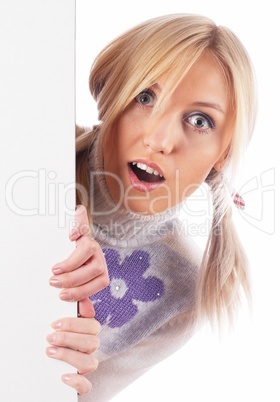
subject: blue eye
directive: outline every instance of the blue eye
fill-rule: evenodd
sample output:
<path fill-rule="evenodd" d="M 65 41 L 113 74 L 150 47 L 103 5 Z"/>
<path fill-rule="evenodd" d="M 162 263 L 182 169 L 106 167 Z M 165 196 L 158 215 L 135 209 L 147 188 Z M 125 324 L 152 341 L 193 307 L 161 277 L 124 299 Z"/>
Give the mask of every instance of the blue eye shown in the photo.
<path fill-rule="evenodd" d="M 215 127 L 215 125 L 212 119 L 207 115 L 201 112 L 195 112 L 184 119 L 187 123 L 191 124 L 195 129 L 202 133 L 205 132 L 205 133 L 210 129 L 216 128 Z"/>
<path fill-rule="evenodd" d="M 148 106 L 150 107 L 154 105 L 156 98 L 156 96 L 152 90 L 146 89 L 137 95 L 135 99 L 137 103 L 144 106 Z"/>

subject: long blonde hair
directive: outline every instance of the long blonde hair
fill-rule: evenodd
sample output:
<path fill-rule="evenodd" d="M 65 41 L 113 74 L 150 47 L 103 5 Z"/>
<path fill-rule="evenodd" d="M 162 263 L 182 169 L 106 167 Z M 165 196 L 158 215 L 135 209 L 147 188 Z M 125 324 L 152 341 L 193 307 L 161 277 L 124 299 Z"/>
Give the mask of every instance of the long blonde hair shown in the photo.
<path fill-rule="evenodd" d="M 158 101 L 163 102 L 175 89 L 190 68 L 204 52 L 210 53 L 219 64 L 227 82 L 229 95 L 235 114 L 235 127 L 225 166 L 220 172 L 212 171 L 207 180 L 213 196 L 214 213 L 212 227 L 199 272 L 197 285 L 196 312 L 199 317 L 206 315 L 212 320 L 217 317 L 220 322 L 225 312 L 230 317 L 234 312 L 236 303 L 242 290 L 249 296 L 250 292 L 246 257 L 232 223 L 228 191 L 224 183 L 224 176 L 229 181 L 233 180 L 253 130 L 255 117 L 255 86 L 251 63 L 247 53 L 240 41 L 228 28 L 218 26 L 211 20 L 202 16 L 186 14 L 174 14 L 151 19 L 131 29 L 110 43 L 97 57 L 92 66 L 89 79 L 89 87 L 98 107 L 100 123 L 93 131 L 85 132 L 81 129 L 77 133 L 77 186 L 88 189 L 88 153 L 95 135 L 100 132 L 107 133 L 128 105 L 142 90 L 151 86 L 163 73 L 168 73 L 168 80 L 165 90 Z M 77 203 L 86 202 L 85 197 L 81 197 L 81 192 L 77 190 Z"/>

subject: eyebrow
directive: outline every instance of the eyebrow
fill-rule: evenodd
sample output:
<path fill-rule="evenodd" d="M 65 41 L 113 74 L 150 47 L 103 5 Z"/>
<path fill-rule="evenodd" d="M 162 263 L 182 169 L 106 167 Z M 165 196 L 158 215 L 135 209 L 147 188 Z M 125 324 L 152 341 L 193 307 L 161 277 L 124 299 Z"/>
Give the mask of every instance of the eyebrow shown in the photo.
<path fill-rule="evenodd" d="M 161 92 L 162 90 L 161 86 L 156 82 L 152 84 L 148 87 L 156 89 L 158 92 Z"/>
<path fill-rule="evenodd" d="M 192 106 L 199 106 L 212 108 L 217 110 L 224 114 L 225 114 L 225 112 L 219 104 L 210 102 L 203 102 L 200 101 L 192 103 Z"/>
<path fill-rule="evenodd" d="M 218 103 L 212 102 L 197 101 L 192 103 L 191 106 L 196 106 L 212 108 L 224 114 L 225 114 L 225 112 L 221 106 Z M 160 85 L 156 82 L 152 84 L 151 87 L 153 87 L 160 92 L 162 91 L 162 89 Z"/>

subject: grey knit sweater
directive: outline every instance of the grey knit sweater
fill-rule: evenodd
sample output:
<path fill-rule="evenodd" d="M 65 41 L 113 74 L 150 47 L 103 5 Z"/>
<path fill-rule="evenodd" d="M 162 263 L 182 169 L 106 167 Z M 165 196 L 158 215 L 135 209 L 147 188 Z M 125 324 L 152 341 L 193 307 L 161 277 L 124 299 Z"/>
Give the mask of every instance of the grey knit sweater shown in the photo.
<path fill-rule="evenodd" d="M 93 216 L 93 230 L 95 238 L 101 245 L 106 258 L 111 284 L 105 289 L 91 296 L 96 312 L 96 318 L 102 325 L 100 336 L 100 348 L 96 354 L 100 362 L 97 371 L 88 375 L 93 386 L 91 394 L 79 396 L 79 402 L 101 402 L 108 401 L 125 387 L 157 363 L 170 355 L 186 343 L 196 329 L 191 316 L 194 304 L 194 294 L 198 268 L 201 258 L 201 252 L 190 237 L 186 234 L 185 225 L 181 215 L 184 203 L 163 213 L 152 215 L 139 215 L 124 210 L 116 206 L 110 196 L 102 169 L 102 162 L 96 144 L 90 155 L 91 184 Z"/>

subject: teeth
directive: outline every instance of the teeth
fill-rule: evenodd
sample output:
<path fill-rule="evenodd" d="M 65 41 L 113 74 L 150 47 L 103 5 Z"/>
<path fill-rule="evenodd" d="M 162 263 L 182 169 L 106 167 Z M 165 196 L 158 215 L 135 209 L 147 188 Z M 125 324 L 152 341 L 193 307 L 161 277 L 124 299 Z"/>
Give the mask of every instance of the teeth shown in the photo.
<path fill-rule="evenodd" d="M 154 169 L 153 169 L 150 167 L 149 166 L 146 170 L 147 173 L 153 174 L 154 173 Z"/>
<path fill-rule="evenodd" d="M 145 172 L 148 168 L 148 166 L 142 163 L 137 163 L 137 167 L 142 170 L 145 170 Z"/>
<path fill-rule="evenodd" d="M 138 168 L 145 171 L 150 174 L 153 174 L 157 176 L 163 177 L 158 171 L 150 167 L 143 163 L 132 162 L 132 166 L 137 165 Z"/>

